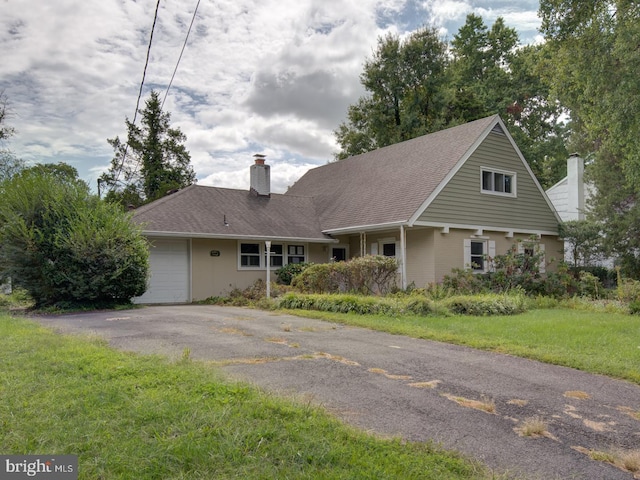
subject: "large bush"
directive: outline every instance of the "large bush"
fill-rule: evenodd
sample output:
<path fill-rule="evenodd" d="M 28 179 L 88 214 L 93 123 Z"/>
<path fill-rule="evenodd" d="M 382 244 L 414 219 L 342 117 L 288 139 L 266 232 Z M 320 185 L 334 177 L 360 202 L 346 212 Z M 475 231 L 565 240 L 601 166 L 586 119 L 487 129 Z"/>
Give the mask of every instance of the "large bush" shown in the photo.
<path fill-rule="evenodd" d="M 398 265 L 394 258 L 382 256 L 365 256 L 355 258 L 350 261 L 311 265 L 293 279 L 292 285 L 303 292 L 308 293 L 343 293 L 348 292 L 364 294 L 384 294 L 390 292 L 396 285 L 396 280 Z"/>
<path fill-rule="evenodd" d="M 139 229 L 130 221 L 130 217 L 114 205 L 103 202 L 91 194 L 85 183 L 69 176 L 60 176 L 42 169 L 28 169 L 0 184 L 0 272 L 11 277 L 13 285 L 24 288 L 33 298 L 37 306 L 60 304 L 96 304 L 126 301 L 145 292 L 148 267 L 148 251 L 146 242 Z"/>

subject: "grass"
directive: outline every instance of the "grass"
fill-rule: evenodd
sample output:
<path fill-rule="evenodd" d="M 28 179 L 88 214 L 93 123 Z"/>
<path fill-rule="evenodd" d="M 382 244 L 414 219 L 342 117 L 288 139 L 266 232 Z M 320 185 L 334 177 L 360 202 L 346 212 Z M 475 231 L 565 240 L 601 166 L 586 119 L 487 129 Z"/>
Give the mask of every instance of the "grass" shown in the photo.
<path fill-rule="evenodd" d="M 101 340 L 59 335 L 30 321 L 0 313 L 0 446 L 2 454 L 74 454 L 79 456 L 79 479 L 254 479 L 277 478 L 314 479 L 403 478 L 458 479 L 488 478 L 489 474 L 483 467 L 427 443 L 408 443 L 395 439 L 382 439 L 346 426 L 315 406 L 275 397 L 243 384 L 227 381 L 209 367 L 191 360 L 189 351 L 185 349 L 181 359 L 173 363 L 162 357 L 130 354 L 110 349 Z"/>
<path fill-rule="evenodd" d="M 557 308 L 532 310 L 518 315 L 483 317 L 461 316 L 444 317 L 396 316 L 343 314 L 324 312 L 287 310 L 292 314 L 363 327 L 396 334 L 457 344 L 519 356 L 628 380 L 640 384 L 640 317 L 626 314 Z"/>

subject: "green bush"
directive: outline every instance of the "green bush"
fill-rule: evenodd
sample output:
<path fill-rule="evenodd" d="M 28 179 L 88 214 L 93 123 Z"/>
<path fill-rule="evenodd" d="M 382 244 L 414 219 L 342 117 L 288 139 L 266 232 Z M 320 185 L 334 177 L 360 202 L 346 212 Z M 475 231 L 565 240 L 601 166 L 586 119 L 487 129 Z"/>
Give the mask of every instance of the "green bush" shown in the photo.
<path fill-rule="evenodd" d="M 365 256 L 355 258 L 350 261 L 311 265 L 293 279 L 292 285 L 297 289 L 305 293 L 340 293 L 351 292 L 361 294 L 383 294 L 391 292 L 396 287 L 396 278 L 398 266 L 394 258 L 382 256 Z"/>
<path fill-rule="evenodd" d="M 443 301 L 444 306 L 449 309 L 452 313 L 464 315 L 481 316 L 506 315 L 513 315 L 526 311 L 527 305 L 524 294 L 520 293 L 503 294 L 463 295 L 448 298 Z"/>
<path fill-rule="evenodd" d="M 67 307 L 90 304 L 97 306 L 114 303 L 124 303 L 145 292 L 148 270 L 148 252 L 147 243 L 139 228 L 131 222 L 129 214 L 123 213 L 119 207 L 101 201 L 91 194 L 86 183 L 67 177 L 62 177 L 42 169 L 28 169 L 1 184 L 0 190 L 0 270 L 12 279 L 13 286 L 24 288 L 34 300 L 37 307 L 56 305 Z"/>
<path fill-rule="evenodd" d="M 313 263 L 291 263 L 284 266 L 278 269 L 275 273 L 279 283 L 286 285 L 291 285 L 293 278 L 303 272 L 307 268 L 313 265 Z"/>

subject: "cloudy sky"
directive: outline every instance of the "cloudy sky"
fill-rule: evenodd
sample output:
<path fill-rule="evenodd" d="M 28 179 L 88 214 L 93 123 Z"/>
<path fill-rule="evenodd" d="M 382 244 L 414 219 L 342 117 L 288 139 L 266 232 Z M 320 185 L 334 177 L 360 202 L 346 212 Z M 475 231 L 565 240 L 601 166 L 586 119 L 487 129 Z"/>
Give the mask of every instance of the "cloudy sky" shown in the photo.
<path fill-rule="evenodd" d="M 332 131 L 344 120 L 348 106 L 364 93 L 358 80 L 364 60 L 373 53 L 378 37 L 390 31 L 402 35 L 424 25 L 435 26 L 450 40 L 470 12 L 481 15 L 488 26 L 500 15 L 508 26 L 516 28 L 523 43 L 536 42 L 539 20 L 537 16 L 538 0 L 200 0 L 191 34 L 164 106 L 171 114 L 171 122 L 185 133 L 199 184 L 233 188 L 247 188 L 252 154 L 264 153 L 272 167 L 272 191 L 283 192 L 309 168 L 329 162 L 337 148 Z M 126 139 L 125 118 L 133 119 L 157 0 L 0 0 L 0 87 L 10 102 L 11 115 L 7 123 L 17 130 L 7 146 L 19 157 L 30 163 L 66 162 L 77 168 L 81 177 L 95 187 L 97 177 L 108 168 L 114 151 L 105 140 L 116 136 Z M 176 65 L 198 0 L 161 0 L 146 76 L 143 101 L 151 88 L 158 90 L 163 98 Z"/>

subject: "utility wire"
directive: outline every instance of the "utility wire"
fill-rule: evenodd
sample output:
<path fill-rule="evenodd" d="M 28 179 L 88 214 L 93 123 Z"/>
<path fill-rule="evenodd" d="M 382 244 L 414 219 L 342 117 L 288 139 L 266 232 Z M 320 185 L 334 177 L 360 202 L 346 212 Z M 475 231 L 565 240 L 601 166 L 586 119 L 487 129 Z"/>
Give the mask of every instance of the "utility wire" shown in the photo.
<path fill-rule="evenodd" d="M 148 65 L 149 61 L 154 32 L 157 20 L 160 0 L 157 0 L 156 8 L 148 45 L 145 63 L 141 82 L 132 123 L 134 126 L 135 124 L 139 107 Z M 118 181 L 123 168 L 127 153 L 128 147 L 128 140 L 125 144 L 125 151 L 124 149 L 122 160 L 111 189 L 115 188 L 115 185 Z"/>
<path fill-rule="evenodd" d="M 189 28 L 187 32 L 185 40 L 174 70 L 171 78 L 166 90 L 161 106 L 161 110 L 162 110 L 166 99 L 177 71 L 180 62 L 189 38 L 190 33 L 195 20 L 198 9 L 201 0 L 198 0 L 193 14 Z"/>

